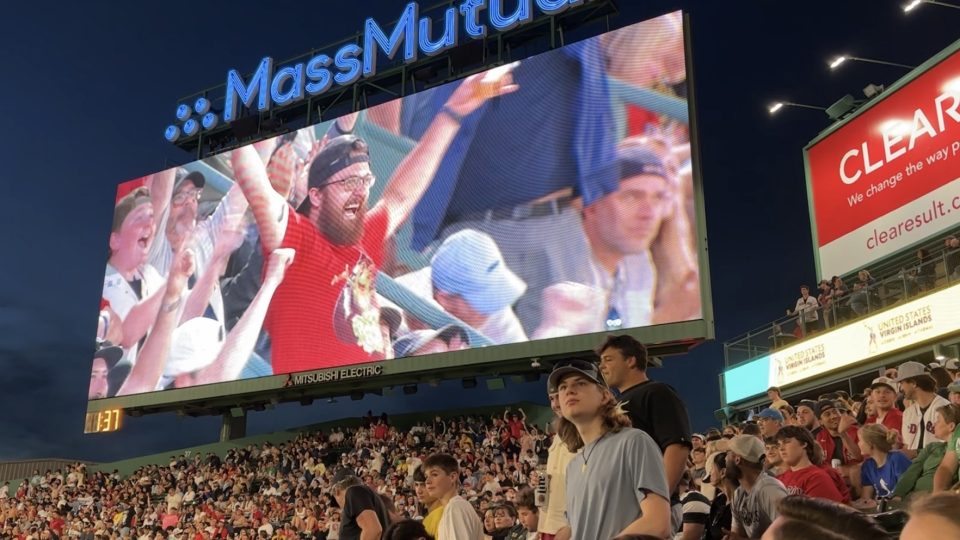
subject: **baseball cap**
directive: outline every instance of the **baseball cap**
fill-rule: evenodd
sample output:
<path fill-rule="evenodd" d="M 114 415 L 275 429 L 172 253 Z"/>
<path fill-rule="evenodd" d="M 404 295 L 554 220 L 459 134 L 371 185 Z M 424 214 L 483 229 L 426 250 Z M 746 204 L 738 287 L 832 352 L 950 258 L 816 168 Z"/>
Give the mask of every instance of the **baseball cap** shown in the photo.
<path fill-rule="evenodd" d="M 329 139 L 327 143 L 310 163 L 308 178 L 308 188 L 322 187 L 328 179 L 340 171 L 356 163 L 370 162 L 369 148 L 365 140 L 354 135 L 348 134 Z M 297 211 L 304 212 L 310 208 L 309 197 L 301 203 Z"/>
<path fill-rule="evenodd" d="M 764 455 L 765 450 L 763 442 L 757 437 L 750 435 L 738 435 L 728 440 L 728 447 L 729 451 L 734 453 L 742 458 L 754 463 L 759 463 Z"/>
<path fill-rule="evenodd" d="M 603 387 L 608 388 L 596 364 L 585 360 L 574 359 L 560 362 L 556 365 L 548 378 L 548 393 L 557 393 L 560 381 L 563 377 L 569 374 L 578 374 Z"/>
<path fill-rule="evenodd" d="M 951 358 L 945 361 L 943 367 L 948 370 L 955 371 L 960 371 L 960 360 Z"/>
<path fill-rule="evenodd" d="M 695 438 L 699 438 L 701 441 L 705 441 L 705 436 L 702 434 L 698 433 L 694 433 L 691 435 L 691 439 Z"/>
<path fill-rule="evenodd" d="M 123 197 L 116 203 L 115 208 L 111 232 L 115 232 L 119 230 L 125 219 L 133 210 L 143 204 L 151 204 L 150 193 L 146 187 L 140 187 L 130 192 Z"/>
<path fill-rule="evenodd" d="M 185 322 L 174 330 L 171 345 L 164 372 L 164 377 L 171 379 L 181 374 L 195 372 L 213 363 L 219 353 L 225 338 L 222 325 L 217 321 L 206 317 L 196 317 Z"/>
<path fill-rule="evenodd" d="M 437 289 L 463 297 L 474 309 L 485 315 L 490 315 L 515 303 L 526 290 L 527 284 L 508 268 L 497 245 L 489 235 L 472 229 L 464 229 L 446 238 L 436 251 L 431 262 L 433 284 Z"/>
<path fill-rule="evenodd" d="M 947 386 L 947 388 L 948 392 L 953 393 L 960 393 L 960 381 L 956 381 L 958 382 L 954 382 Z"/>
<path fill-rule="evenodd" d="M 799 402 L 796 408 L 798 410 L 802 407 L 806 407 L 810 409 L 815 415 L 819 416 L 818 407 L 816 402 L 812 400 L 808 399 L 804 399 Z"/>
<path fill-rule="evenodd" d="M 777 421 L 782 422 L 784 419 L 783 415 L 778 410 L 771 408 L 765 408 L 757 414 L 757 418 L 769 419 Z"/>
<path fill-rule="evenodd" d="M 822 400 L 817 403 L 817 407 L 816 411 L 818 417 L 822 416 L 825 412 L 832 409 L 836 410 L 839 409 L 837 402 L 830 400 Z"/>
<path fill-rule="evenodd" d="M 123 350 L 121 347 L 113 345 L 110 341 L 103 341 L 94 355 L 94 359 L 101 358 L 106 362 L 108 367 L 111 368 L 123 357 Z"/>
<path fill-rule="evenodd" d="M 646 147 L 639 145 L 629 145 L 618 148 L 617 153 L 617 161 L 620 179 L 624 179 L 641 175 L 655 175 L 667 179 L 668 177 L 667 170 L 661 158 L 655 153 Z"/>
<path fill-rule="evenodd" d="M 896 382 L 894 380 L 884 376 L 873 379 L 870 389 L 874 389 L 880 386 L 886 386 L 895 392 L 897 391 Z"/>
<path fill-rule="evenodd" d="M 205 185 L 205 177 L 203 173 L 197 170 L 191 171 L 182 168 L 178 168 L 176 175 L 176 179 L 173 190 L 174 195 L 185 182 L 190 182 L 197 188 L 202 189 Z"/>
<path fill-rule="evenodd" d="M 928 375 L 926 368 L 921 362 L 909 361 L 898 366 L 898 376 L 895 382 L 900 382 L 915 377 Z"/>
<path fill-rule="evenodd" d="M 396 358 L 400 358 L 410 356 L 414 354 L 421 348 L 429 342 L 435 339 L 441 339 L 445 342 L 449 342 L 452 337 L 459 335 L 463 341 L 469 344 L 469 337 L 465 329 L 459 325 L 452 324 L 433 330 L 416 330 L 404 335 L 396 340 L 393 345 Z"/>

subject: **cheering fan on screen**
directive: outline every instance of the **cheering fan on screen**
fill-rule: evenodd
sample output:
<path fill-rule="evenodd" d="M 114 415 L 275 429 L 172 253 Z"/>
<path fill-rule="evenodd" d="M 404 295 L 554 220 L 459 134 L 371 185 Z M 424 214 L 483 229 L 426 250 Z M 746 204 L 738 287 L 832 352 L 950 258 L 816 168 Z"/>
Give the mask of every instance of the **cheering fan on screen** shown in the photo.
<path fill-rule="evenodd" d="M 369 189 L 375 180 L 370 168 L 370 151 L 365 141 L 350 134 L 331 139 L 309 164 L 307 198 L 294 210 L 272 187 L 261 160 L 253 148 L 246 147 L 233 151 L 232 162 L 236 179 L 251 205 L 265 252 L 284 246 L 296 249 L 298 254 L 276 294 L 265 324 L 273 342 L 272 362 L 275 374 L 383 359 L 388 356 L 389 341 L 381 330 L 379 309 L 374 289 L 377 268 L 384 259 L 384 240 L 392 235 L 409 214 L 426 189 L 440 159 L 459 128 L 459 120 L 491 98 L 516 90 L 508 69 L 494 82 L 477 75 L 467 78 L 450 97 L 416 147 L 396 169 L 381 198 L 373 208 L 367 209 Z"/>

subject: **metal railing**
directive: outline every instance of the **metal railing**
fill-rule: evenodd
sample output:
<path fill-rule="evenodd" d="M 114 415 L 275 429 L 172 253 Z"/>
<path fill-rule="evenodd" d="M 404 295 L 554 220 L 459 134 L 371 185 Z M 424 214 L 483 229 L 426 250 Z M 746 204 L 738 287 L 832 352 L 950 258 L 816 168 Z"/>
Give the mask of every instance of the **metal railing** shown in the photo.
<path fill-rule="evenodd" d="M 866 284 L 859 282 L 849 285 L 842 283 L 846 290 L 842 294 L 833 296 L 826 304 L 815 309 L 791 313 L 725 342 L 724 347 L 725 366 L 729 368 L 760 357 L 803 340 L 810 336 L 827 331 L 935 290 L 960 282 L 960 249 L 940 252 L 937 256 L 930 256 L 921 264 L 906 265 L 895 274 L 880 280 L 874 280 Z M 816 298 L 820 293 L 820 288 L 810 291 L 810 296 Z"/>

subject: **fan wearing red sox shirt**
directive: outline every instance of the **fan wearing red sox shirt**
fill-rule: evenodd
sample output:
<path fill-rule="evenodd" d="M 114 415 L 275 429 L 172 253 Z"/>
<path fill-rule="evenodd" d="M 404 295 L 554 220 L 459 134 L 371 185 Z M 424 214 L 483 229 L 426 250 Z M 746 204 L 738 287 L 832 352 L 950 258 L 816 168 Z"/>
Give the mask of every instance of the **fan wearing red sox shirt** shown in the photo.
<path fill-rule="evenodd" d="M 934 424 L 936 410 L 945 405 L 949 405 L 949 401 L 938 395 L 935 381 L 927 372 L 925 366 L 918 362 L 909 361 L 898 366 L 898 382 L 906 400 L 911 400 L 913 404 L 904 411 L 901 432 L 904 444 L 903 452 L 911 459 L 916 458 L 919 450 L 932 443 L 945 442 L 934 435 Z"/>

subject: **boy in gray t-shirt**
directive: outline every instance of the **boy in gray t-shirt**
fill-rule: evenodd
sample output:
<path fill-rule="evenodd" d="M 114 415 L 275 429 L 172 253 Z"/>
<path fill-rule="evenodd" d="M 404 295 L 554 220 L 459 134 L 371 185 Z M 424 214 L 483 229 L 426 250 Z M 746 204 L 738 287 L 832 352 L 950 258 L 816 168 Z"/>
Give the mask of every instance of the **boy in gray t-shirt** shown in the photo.
<path fill-rule="evenodd" d="M 670 533 L 670 497 L 661 452 L 651 437 L 642 431 L 629 427 L 629 417 L 620 409 L 595 364 L 582 360 L 571 360 L 557 365 L 550 376 L 548 386 L 557 390 L 562 417 L 559 421 L 558 435 L 570 451 L 578 452 L 566 468 L 566 513 L 573 538 L 609 540 L 623 533 L 667 537 Z"/>
<path fill-rule="evenodd" d="M 659 496 L 666 500 L 670 498 L 660 450 L 649 435 L 640 430 L 632 428 L 622 428 L 618 433 L 608 432 L 575 456 L 567 468 L 566 495 L 567 516 L 575 538 L 592 538 L 607 539 L 615 537 L 634 521 L 642 517 L 640 504 L 648 496 Z M 584 469 L 584 456 L 588 456 L 588 466 Z"/>

